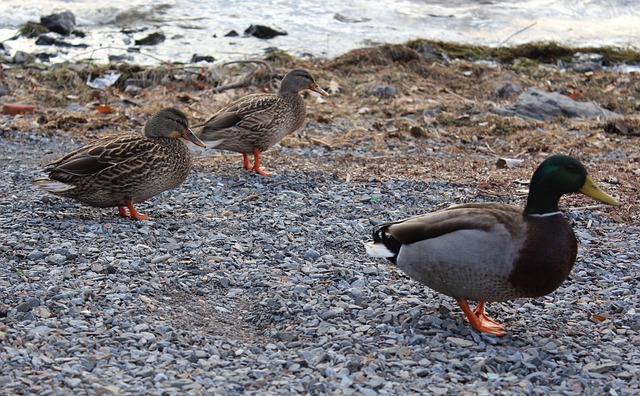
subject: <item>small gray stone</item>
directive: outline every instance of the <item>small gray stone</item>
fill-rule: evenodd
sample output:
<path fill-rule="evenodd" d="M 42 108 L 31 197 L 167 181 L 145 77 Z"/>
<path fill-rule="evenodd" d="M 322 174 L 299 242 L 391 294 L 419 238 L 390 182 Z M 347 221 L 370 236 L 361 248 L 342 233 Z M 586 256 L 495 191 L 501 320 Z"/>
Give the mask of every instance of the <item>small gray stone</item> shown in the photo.
<path fill-rule="evenodd" d="M 33 308 L 29 302 L 24 302 L 20 304 L 15 308 L 18 312 L 30 312 L 32 308 Z"/>
<path fill-rule="evenodd" d="M 73 389 L 77 387 L 82 383 L 81 379 L 77 378 L 65 378 L 64 381 L 65 385 Z"/>
<path fill-rule="evenodd" d="M 321 255 L 319 252 L 313 249 L 308 249 L 305 253 L 305 259 L 306 259 L 310 261 L 314 261 L 318 259 Z"/>
<path fill-rule="evenodd" d="M 382 98 L 386 98 L 394 96 L 397 94 L 397 90 L 395 87 L 386 85 L 378 85 L 374 87 L 373 91 L 374 95 L 379 97 Z"/>

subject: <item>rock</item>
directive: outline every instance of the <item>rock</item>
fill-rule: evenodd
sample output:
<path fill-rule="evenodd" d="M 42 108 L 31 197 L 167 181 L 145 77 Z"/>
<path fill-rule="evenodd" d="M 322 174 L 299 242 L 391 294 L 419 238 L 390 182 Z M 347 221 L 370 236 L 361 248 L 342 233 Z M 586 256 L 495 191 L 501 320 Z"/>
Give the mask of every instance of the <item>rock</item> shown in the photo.
<path fill-rule="evenodd" d="M 605 132 L 623 135 L 640 136 L 640 120 L 628 119 L 622 120 L 614 120 L 610 121 L 606 124 L 604 128 Z"/>
<path fill-rule="evenodd" d="M 8 94 L 8 90 L 7 86 L 0 84 L 0 97 L 4 96 Z"/>
<path fill-rule="evenodd" d="M 53 38 L 47 35 L 40 35 L 34 44 L 38 45 L 47 46 L 53 45 L 61 47 L 87 48 L 89 46 L 86 44 L 71 44 L 64 41 Z"/>
<path fill-rule="evenodd" d="M 67 386 L 71 388 L 75 388 L 81 384 L 81 379 L 77 378 L 66 378 L 64 381 L 64 382 Z"/>
<path fill-rule="evenodd" d="M 16 310 L 19 312 L 29 312 L 33 308 L 29 302 L 23 302 L 16 307 Z"/>
<path fill-rule="evenodd" d="M 73 13 L 69 11 L 65 11 L 65 12 L 53 14 L 46 16 L 40 18 L 41 24 L 46 27 L 49 31 L 53 32 L 58 33 L 64 36 L 69 36 L 73 30 L 76 23 L 75 17 Z"/>
<path fill-rule="evenodd" d="M 204 62 L 208 62 L 211 63 L 215 62 L 215 58 L 212 56 L 200 55 L 194 54 L 191 59 L 190 63 Z"/>
<path fill-rule="evenodd" d="M 432 107 L 424 109 L 422 114 L 424 119 L 429 119 L 434 118 L 439 114 L 442 112 L 442 108 L 439 106 L 436 107 Z"/>
<path fill-rule="evenodd" d="M 77 103 L 71 103 L 65 107 L 63 111 L 63 113 L 74 112 L 87 112 L 91 111 L 89 109 L 84 107 Z"/>
<path fill-rule="evenodd" d="M 533 87 L 521 94 L 513 105 L 507 108 L 496 108 L 491 111 L 502 116 L 517 116 L 523 118 L 538 120 L 542 121 L 561 116 L 569 118 L 596 119 L 601 118 L 611 119 L 622 118 L 622 115 L 602 108 L 595 103 L 587 102 L 578 102 L 565 95 L 555 92 L 547 92 L 537 88 Z"/>
<path fill-rule="evenodd" d="M 279 35 L 287 35 L 287 32 L 281 32 L 269 27 L 262 25 L 252 25 L 244 31 L 244 35 L 250 35 L 262 39 L 270 39 Z"/>
<path fill-rule="evenodd" d="M 394 87 L 386 85 L 378 85 L 374 87 L 373 91 L 374 95 L 379 97 L 382 98 L 388 98 L 396 95 L 398 90 Z"/>
<path fill-rule="evenodd" d="M 51 57 L 55 55 L 51 54 L 50 54 L 42 52 L 43 53 L 34 53 L 33 56 L 39 60 L 43 62 L 48 62 Z M 86 47 L 83 45 L 78 45 L 81 47 Z"/>
<path fill-rule="evenodd" d="M 594 372 L 601 374 L 606 373 L 606 372 L 615 370 L 619 365 L 613 361 L 609 361 L 598 365 L 594 367 L 591 371 Z"/>
<path fill-rule="evenodd" d="M 603 68 L 602 64 L 598 62 L 588 61 L 590 62 L 582 62 L 576 63 L 571 65 L 570 68 L 577 72 L 585 73 L 588 72 L 592 72 L 601 71 Z"/>
<path fill-rule="evenodd" d="M 142 79 L 130 78 L 126 80 L 125 79 L 124 85 L 125 89 L 131 86 L 142 88 L 146 88 L 152 85 L 152 83 L 147 79 Z"/>
<path fill-rule="evenodd" d="M 0 317 L 6 317 L 8 313 L 11 309 L 11 307 L 7 304 L 0 301 Z"/>
<path fill-rule="evenodd" d="M 321 256 L 319 252 L 313 249 L 308 249 L 305 253 L 305 254 L 304 258 L 310 261 L 314 261 L 318 259 Z"/>
<path fill-rule="evenodd" d="M 36 39 L 35 44 L 44 46 L 47 45 L 54 45 L 59 41 L 55 39 L 46 35 L 41 35 Z"/>
<path fill-rule="evenodd" d="M 344 309 L 337 308 L 339 309 L 335 309 L 329 310 L 325 312 L 320 315 L 321 319 L 325 321 L 332 319 L 334 319 L 340 315 L 344 313 Z"/>
<path fill-rule="evenodd" d="M 230 31 L 223 36 L 225 37 L 236 37 L 240 35 L 234 30 L 232 30 Z"/>
<path fill-rule="evenodd" d="M 108 55 L 109 62 L 113 62 L 117 63 L 118 62 L 132 61 L 135 59 L 131 56 L 121 55 L 110 55 L 112 54 Z"/>
<path fill-rule="evenodd" d="M 522 93 L 522 88 L 518 85 L 510 81 L 506 81 L 501 83 L 496 83 L 493 88 L 494 94 L 497 98 L 508 99 L 518 94 Z"/>
<path fill-rule="evenodd" d="M 120 394 L 120 392 L 118 388 L 114 385 L 104 385 L 96 383 L 95 382 L 92 386 L 93 390 L 96 394 L 100 396 L 103 395 L 116 395 Z"/>
<path fill-rule="evenodd" d="M 422 57 L 428 60 L 442 60 L 447 63 L 451 61 L 451 59 L 447 54 L 437 50 L 437 48 L 425 41 L 421 41 L 415 51 Z"/>
<path fill-rule="evenodd" d="M 36 306 L 38 307 L 34 307 L 32 311 L 35 316 L 45 319 L 51 317 L 51 313 L 49 309 L 47 307 L 43 306 Z"/>
<path fill-rule="evenodd" d="M 475 344 L 473 341 L 456 337 L 447 337 L 446 340 L 451 343 L 460 347 L 466 348 L 469 347 L 473 346 Z"/>
<path fill-rule="evenodd" d="M 13 58 L 12 63 L 20 65 L 31 62 L 34 60 L 34 56 L 30 54 L 23 51 L 16 51 Z"/>
<path fill-rule="evenodd" d="M 569 65 L 569 68 L 574 70 L 574 71 L 583 73 L 590 72 L 594 72 L 603 70 L 603 63 L 604 59 L 603 55 L 596 53 L 583 53 L 579 52 L 574 55 L 574 62 Z"/>
<path fill-rule="evenodd" d="M 166 37 L 163 33 L 159 32 L 155 32 L 142 39 L 138 40 L 135 40 L 135 45 L 156 45 L 160 43 L 165 41 Z"/>
<path fill-rule="evenodd" d="M 364 267 L 363 272 L 364 274 L 369 275 L 377 275 L 378 273 L 379 272 L 377 267 L 373 266 L 366 266 L 368 267 Z"/>

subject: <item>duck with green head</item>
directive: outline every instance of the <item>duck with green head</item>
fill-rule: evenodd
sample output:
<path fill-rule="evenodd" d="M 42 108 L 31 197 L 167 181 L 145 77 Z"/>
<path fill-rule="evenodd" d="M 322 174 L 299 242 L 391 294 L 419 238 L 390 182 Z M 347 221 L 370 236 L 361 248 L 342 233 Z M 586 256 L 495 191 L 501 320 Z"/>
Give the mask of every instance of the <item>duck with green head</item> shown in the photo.
<path fill-rule="evenodd" d="M 579 192 L 609 205 L 619 205 L 618 201 L 598 188 L 578 159 L 564 155 L 554 155 L 544 160 L 532 176 L 528 198 L 525 208 L 502 203 L 472 203 L 453 206 L 444 210 L 377 225 L 373 233 L 374 241 L 364 244 L 368 254 L 375 257 L 384 257 L 395 263 L 412 278 L 439 292 L 456 299 L 471 325 L 479 331 L 500 336 L 504 335 L 503 326 L 487 316 L 484 311 L 485 302 L 544 296 L 557 289 L 569 275 L 577 257 L 577 242 L 573 230 L 558 206 L 560 197 L 565 194 Z M 478 307 L 471 311 L 467 300 L 479 301 Z"/>

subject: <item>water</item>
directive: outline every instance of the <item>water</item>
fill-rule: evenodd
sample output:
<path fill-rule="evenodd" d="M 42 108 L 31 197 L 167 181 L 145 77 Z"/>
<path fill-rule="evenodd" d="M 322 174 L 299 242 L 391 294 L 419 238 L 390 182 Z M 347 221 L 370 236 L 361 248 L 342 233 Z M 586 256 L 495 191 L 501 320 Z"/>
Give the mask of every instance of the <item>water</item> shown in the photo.
<path fill-rule="evenodd" d="M 0 39 L 10 51 L 45 52 L 56 54 L 50 62 L 77 61 L 90 58 L 99 62 L 106 62 L 109 54 L 129 56 L 134 63 L 155 64 L 161 61 L 189 62 L 193 54 L 214 56 L 218 60 L 245 59 L 263 55 L 266 47 L 276 47 L 297 56 L 308 54 L 318 57 L 332 58 L 352 49 L 379 43 L 402 43 L 412 39 L 421 38 L 494 46 L 519 44 L 534 41 L 554 41 L 571 46 L 595 46 L 640 47 L 640 0 L 500 0 L 484 1 L 462 0 L 414 0 L 392 1 L 340 0 L 306 1 L 264 0 L 104 0 L 1 0 L 0 5 Z M 67 42 L 89 44 L 90 49 L 70 49 L 34 45 L 34 39 L 7 40 L 15 35 L 18 27 L 28 21 L 39 21 L 41 15 L 70 10 L 76 15 L 77 29 L 88 33 L 85 38 L 65 38 Z M 242 36 L 245 29 L 252 24 L 260 24 L 287 31 L 288 35 L 266 40 Z M 159 45 L 142 47 L 140 55 L 126 51 L 135 41 L 157 31 L 163 32 L 168 39 Z M 242 37 L 222 37 L 231 30 L 237 31 Z M 123 28 L 137 32 L 123 33 Z"/>

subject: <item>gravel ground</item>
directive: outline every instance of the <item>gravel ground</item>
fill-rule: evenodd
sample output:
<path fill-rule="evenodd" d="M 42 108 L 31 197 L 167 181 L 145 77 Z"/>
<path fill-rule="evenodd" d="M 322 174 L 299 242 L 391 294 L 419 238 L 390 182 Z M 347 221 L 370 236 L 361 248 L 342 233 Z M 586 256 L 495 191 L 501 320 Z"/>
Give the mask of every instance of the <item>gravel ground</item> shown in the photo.
<path fill-rule="evenodd" d="M 489 315 L 506 325 L 508 334 L 500 339 L 470 330 L 454 301 L 412 281 L 387 262 L 366 257 L 361 242 L 369 239 L 372 224 L 432 210 L 447 204 L 484 198 L 473 196 L 473 186 L 395 179 L 382 183 L 341 182 L 323 171 L 290 171 L 271 169 L 279 174 L 267 179 L 239 169 L 239 156 L 225 168 L 207 169 L 200 163 L 184 184 L 137 207 L 153 220 L 135 221 L 116 217 L 116 209 L 95 209 L 32 189 L 28 182 L 46 161 L 78 145 L 68 136 L 3 132 L 1 151 L 0 202 L 2 206 L 0 248 L 0 394 L 343 394 L 347 395 L 466 394 L 522 394 L 613 395 L 636 394 L 640 385 L 639 256 L 639 225 L 615 223 L 595 210 L 568 211 L 580 243 L 578 262 L 570 278 L 554 293 L 540 299 L 488 304 Z"/>

